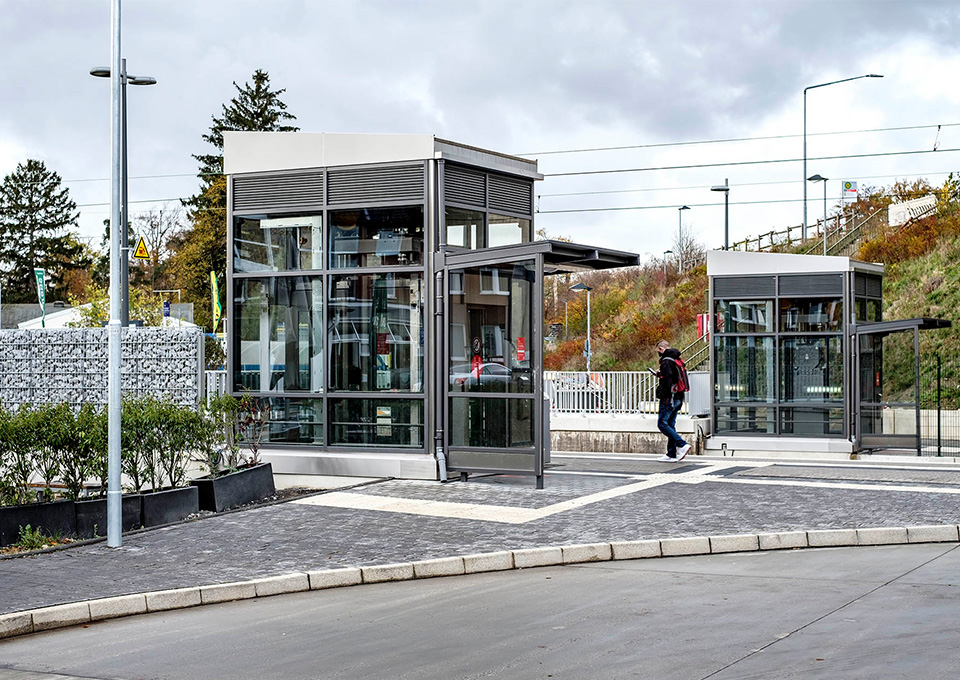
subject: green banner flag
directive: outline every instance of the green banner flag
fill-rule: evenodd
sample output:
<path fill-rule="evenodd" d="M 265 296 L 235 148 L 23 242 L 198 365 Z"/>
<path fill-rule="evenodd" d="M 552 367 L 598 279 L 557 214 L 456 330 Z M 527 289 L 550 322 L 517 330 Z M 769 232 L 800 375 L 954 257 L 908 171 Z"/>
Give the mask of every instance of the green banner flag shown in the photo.
<path fill-rule="evenodd" d="M 219 298 L 217 275 L 212 270 L 210 273 L 211 280 L 212 300 L 213 324 L 213 332 L 216 333 L 219 322 L 222 315 L 222 309 Z"/>
<path fill-rule="evenodd" d="M 41 268 L 35 268 L 34 273 L 36 278 L 36 282 L 38 295 L 38 300 L 41 308 L 42 320 L 42 325 L 45 329 L 45 270 Z"/>

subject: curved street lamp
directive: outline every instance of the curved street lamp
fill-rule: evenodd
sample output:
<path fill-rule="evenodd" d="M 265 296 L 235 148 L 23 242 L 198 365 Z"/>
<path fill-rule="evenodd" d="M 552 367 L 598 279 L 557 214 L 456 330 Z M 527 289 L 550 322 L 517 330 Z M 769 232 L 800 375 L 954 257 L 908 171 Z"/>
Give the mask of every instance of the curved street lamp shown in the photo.
<path fill-rule="evenodd" d="M 679 224 L 678 235 L 678 256 L 679 260 L 678 271 L 682 274 L 683 260 L 683 252 L 684 248 L 682 232 L 682 215 L 684 210 L 690 210 L 690 206 L 684 205 L 678 209 Z"/>
<path fill-rule="evenodd" d="M 814 89 L 865 78 L 882 78 L 884 75 L 876 74 L 866 74 L 858 76 L 829 82 L 806 87 L 803 91 L 803 177 L 806 180 L 807 176 L 807 129 L 806 122 L 807 100 L 806 98 L 808 90 Z M 807 188 L 806 181 L 804 181 L 802 238 L 805 240 L 807 236 Z"/>
<path fill-rule="evenodd" d="M 810 182 L 822 182 L 824 191 L 824 207 L 823 230 L 823 255 L 827 256 L 827 205 L 826 190 L 828 178 L 820 176 L 818 173 L 806 179 Z"/>
<path fill-rule="evenodd" d="M 730 189 L 729 184 L 729 180 L 725 178 L 725 184 L 720 186 L 714 186 L 710 188 L 712 192 L 724 192 L 725 217 L 724 228 L 724 251 L 729 250 L 729 193 Z"/>
<path fill-rule="evenodd" d="M 584 352 L 586 359 L 586 370 L 589 376 L 590 372 L 592 351 L 590 339 L 591 313 L 590 293 L 592 288 L 579 281 L 569 289 L 577 292 L 586 291 L 587 295 L 587 333 Z"/>
<path fill-rule="evenodd" d="M 120 294 L 121 314 L 120 320 L 122 328 L 129 325 L 129 246 L 128 242 L 129 220 L 128 187 L 126 84 L 145 86 L 156 84 L 156 79 L 151 76 L 137 76 L 128 74 L 126 70 L 126 60 L 122 58 L 120 71 L 121 89 L 120 113 L 121 119 L 121 252 Z M 111 68 L 104 66 L 93 67 L 89 72 L 93 76 L 103 78 L 111 78 Z"/>

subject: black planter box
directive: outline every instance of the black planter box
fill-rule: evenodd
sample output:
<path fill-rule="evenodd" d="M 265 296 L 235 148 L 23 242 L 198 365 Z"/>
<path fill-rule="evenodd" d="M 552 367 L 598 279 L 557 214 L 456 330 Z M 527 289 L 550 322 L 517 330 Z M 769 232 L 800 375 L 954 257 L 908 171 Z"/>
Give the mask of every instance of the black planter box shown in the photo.
<path fill-rule="evenodd" d="M 19 539 L 20 528 L 30 525 L 33 530 L 39 530 L 47 537 L 58 533 L 62 536 L 74 536 L 76 532 L 76 515 L 73 501 L 66 500 L 46 503 L 41 503 L 4 507 L 0 508 L 0 546 L 15 544 Z"/>
<path fill-rule="evenodd" d="M 95 536 L 105 536 L 107 532 L 107 498 L 78 501 L 75 504 L 76 514 L 76 535 L 81 538 L 91 538 Z M 134 494 L 122 496 L 121 504 L 122 508 L 122 531 L 128 531 L 141 527 L 141 499 L 139 495 Z"/>
<path fill-rule="evenodd" d="M 141 520 L 144 527 L 156 526 L 180 521 L 189 515 L 199 511 L 197 487 L 187 486 L 151 493 L 141 494 Z"/>
<path fill-rule="evenodd" d="M 218 477 L 208 477 L 192 480 L 191 484 L 199 490 L 199 509 L 219 512 L 273 495 L 276 492 L 271 463 L 264 463 L 251 467 L 242 469 L 232 473 Z"/>

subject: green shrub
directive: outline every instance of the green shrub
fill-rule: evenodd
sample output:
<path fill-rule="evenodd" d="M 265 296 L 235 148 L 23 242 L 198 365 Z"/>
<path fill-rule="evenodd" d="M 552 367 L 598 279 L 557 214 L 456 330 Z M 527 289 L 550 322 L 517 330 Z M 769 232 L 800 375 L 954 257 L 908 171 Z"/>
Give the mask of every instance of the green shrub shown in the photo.
<path fill-rule="evenodd" d="M 224 394 L 210 400 L 202 408 L 200 413 L 201 419 L 198 429 L 195 444 L 196 459 L 210 475 L 215 476 L 224 469 L 234 469 L 240 465 L 240 449 L 237 436 L 238 416 L 240 401 L 228 394 Z"/>
<path fill-rule="evenodd" d="M 147 398 L 129 398 L 123 400 L 122 406 L 121 431 L 121 470 L 129 479 L 135 492 L 141 491 L 149 480 L 153 490 L 157 490 L 157 468 L 154 458 L 154 444 L 155 400 Z"/>
<path fill-rule="evenodd" d="M 14 413 L 4 412 L 4 418 L 6 439 L 8 444 L 7 480 L 12 491 L 13 503 L 18 504 L 27 503 L 30 499 L 30 479 L 35 467 L 35 445 L 31 411 L 29 405 L 23 405 Z"/>
<path fill-rule="evenodd" d="M 99 409 L 91 404 L 83 404 L 76 415 L 76 437 L 77 445 L 82 451 L 82 455 L 88 462 L 88 475 L 99 479 L 101 496 L 105 494 L 108 486 L 108 417 L 105 409 Z"/>

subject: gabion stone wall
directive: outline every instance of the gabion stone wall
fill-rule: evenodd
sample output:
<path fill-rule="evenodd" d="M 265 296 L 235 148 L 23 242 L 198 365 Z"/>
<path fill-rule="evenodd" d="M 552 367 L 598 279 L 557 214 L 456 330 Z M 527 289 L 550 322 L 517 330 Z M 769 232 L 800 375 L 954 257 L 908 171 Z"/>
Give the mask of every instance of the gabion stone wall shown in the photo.
<path fill-rule="evenodd" d="M 17 409 L 21 404 L 68 403 L 76 408 L 87 402 L 106 407 L 108 400 L 107 328 L 69 328 L 61 329 L 0 330 L 0 401 L 5 409 Z M 199 327 L 177 328 L 149 328 L 122 329 L 122 348 L 121 383 L 124 396 L 152 396 L 169 399 L 181 405 L 197 405 L 201 396 L 203 373 L 203 334 Z"/>

